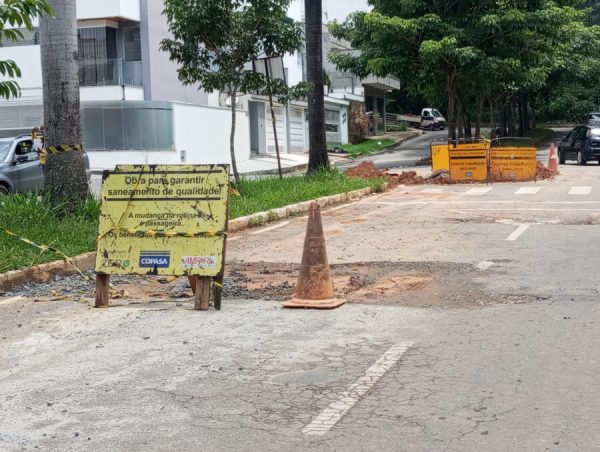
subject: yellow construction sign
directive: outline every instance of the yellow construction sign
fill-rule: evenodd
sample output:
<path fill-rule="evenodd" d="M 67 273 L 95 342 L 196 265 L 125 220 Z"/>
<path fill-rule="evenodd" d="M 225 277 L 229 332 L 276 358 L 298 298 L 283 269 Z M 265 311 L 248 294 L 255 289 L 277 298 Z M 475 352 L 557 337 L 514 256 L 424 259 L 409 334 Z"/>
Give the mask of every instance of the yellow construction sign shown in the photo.
<path fill-rule="evenodd" d="M 537 150 L 533 147 L 492 147 L 490 151 L 490 177 L 495 181 L 530 181 L 535 179 L 537 167 Z"/>
<path fill-rule="evenodd" d="M 432 167 L 432 171 L 440 171 L 444 170 L 447 171 L 450 169 L 449 158 L 449 144 L 443 144 L 435 145 L 431 144 Z"/>
<path fill-rule="evenodd" d="M 102 191 L 102 203 L 97 250 L 96 271 L 101 274 L 126 274 L 182 276 L 182 275 L 212 277 L 219 275 L 223 269 L 224 251 L 227 224 L 229 187 L 229 165 L 122 165 L 104 175 Z"/>
<path fill-rule="evenodd" d="M 487 157 L 487 150 L 485 145 L 479 144 L 479 148 L 475 147 L 466 150 L 463 145 L 459 148 L 450 147 L 449 152 L 450 179 L 457 182 L 468 181 L 486 181 L 488 176 Z"/>

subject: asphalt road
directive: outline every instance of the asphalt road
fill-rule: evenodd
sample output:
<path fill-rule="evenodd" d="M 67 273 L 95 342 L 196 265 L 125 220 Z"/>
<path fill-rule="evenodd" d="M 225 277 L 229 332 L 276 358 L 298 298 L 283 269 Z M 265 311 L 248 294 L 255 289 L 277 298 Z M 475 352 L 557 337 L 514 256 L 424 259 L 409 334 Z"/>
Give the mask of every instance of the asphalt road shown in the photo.
<path fill-rule="evenodd" d="M 421 160 L 430 157 L 430 146 L 432 141 L 443 141 L 447 139 L 447 130 L 443 131 L 427 131 L 422 135 L 414 139 L 404 142 L 398 147 L 381 154 L 362 157 L 351 161 L 336 163 L 336 167 L 344 170 L 352 167 L 363 161 L 371 161 L 380 169 L 387 168 L 399 169 L 413 167 Z M 543 160 L 547 160 L 549 143 L 553 142 L 557 145 L 565 134 L 572 129 L 562 128 L 556 128 L 553 136 L 548 140 L 539 144 L 540 153 L 539 158 Z"/>
<path fill-rule="evenodd" d="M 96 310 L 87 303 L 0 299 L 0 450 L 188 450 L 231 451 L 243 450 L 370 451 L 556 451 L 595 450 L 600 442 L 600 353 L 599 254 L 595 245 L 600 238 L 600 166 L 564 165 L 557 180 L 534 183 L 403 187 L 322 213 L 329 257 L 333 265 L 358 265 L 365 269 L 397 267 L 397 275 L 368 287 L 367 299 L 324 312 L 282 310 L 277 301 L 232 297 L 225 299 L 222 312 L 192 312 L 189 302 L 116 301 L 112 309 Z M 275 268 L 300 261 L 306 218 L 298 217 L 231 236 L 228 251 L 228 262 Z M 431 281 L 421 286 L 402 285 L 410 277 Z M 268 281 L 270 271 L 261 274 Z"/>

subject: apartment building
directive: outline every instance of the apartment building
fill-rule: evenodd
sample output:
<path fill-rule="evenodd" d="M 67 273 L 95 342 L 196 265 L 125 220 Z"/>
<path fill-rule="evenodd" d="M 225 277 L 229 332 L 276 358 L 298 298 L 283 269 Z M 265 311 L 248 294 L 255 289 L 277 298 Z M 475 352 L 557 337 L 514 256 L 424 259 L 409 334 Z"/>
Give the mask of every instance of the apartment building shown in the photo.
<path fill-rule="evenodd" d="M 221 93 L 208 94 L 194 86 L 182 86 L 177 77 L 177 65 L 169 60 L 168 54 L 159 50 L 160 41 L 169 34 L 161 0 L 77 0 L 79 52 L 80 66 L 79 73 L 82 107 L 83 143 L 94 169 L 112 168 L 115 164 L 140 163 L 229 163 L 229 139 L 230 113 L 228 99 Z M 23 94 L 19 99 L 0 101 L 0 135 L 5 137 L 28 132 L 34 127 L 43 123 L 43 94 L 39 31 L 35 29 L 19 42 L 0 42 L 0 60 L 13 59 L 24 73 L 19 82 Z M 248 94 L 239 98 L 236 137 L 236 157 L 239 163 L 275 151 L 272 117 L 267 99 L 263 96 Z M 367 105 L 381 106 L 378 100 L 370 101 L 371 88 L 385 90 L 391 87 L 357 81 L 356 86 L 343 82 L 346 73 L 338 76 L 326 57 L 330 78 L 336 82 L 326 99 L 326 126 L 328 143 L 333 146 L 348 143 L 348 108 L 352 100 L 367 101 Z M 274 105 L 277 136 L 281 152 L 308 152 L 308 115 L 306 102 L 301 100 L 286 106 Z M 303 51 L 284 57 L 279 71 L 291 85 L 305 79 Z M 290 7 L 289 17 L 303 22 L 303 1 L 295 0 Z M 326 55 L 335 48 L 326 31 L 324 39 L 324 51 Z M 329 2 L 336 5 L 336 14 L 341 15 L 339 3 Z"/>
<path fill-rule="evenodd" d="M 348 15 L 356 11 L 367 11 L 369 7 L 366 0 L 349 0 L 342 2 L 335 0 L 323 0 L 323 41 L 324 69 L 332 85 L 328 87 L 328 98 L 342 100 L 364 102 L 366 111 L 372 113 L 377 120 L 375 131 L 385 131 L 386 97 L 389 92 L 402 88 L 399 80 L 393 77 L 380 78 L 371 76 L 362 79 L 351 73 L 340 71 L 330 60 L 329 55 L 336 52 L 358 53 L 348 42 L 334 38 L 329 31 L 327 23 L 332 20 L 344 21 Z M 306 79 L 306 59 L 305 54 L 301 51 L 284 58 L 284 63 L 288 71 L 290 83 L 296 83 Z M 304 21 L 304 0 L 294 0 L 291 5 L 289 15 L 297 21 Z"/>

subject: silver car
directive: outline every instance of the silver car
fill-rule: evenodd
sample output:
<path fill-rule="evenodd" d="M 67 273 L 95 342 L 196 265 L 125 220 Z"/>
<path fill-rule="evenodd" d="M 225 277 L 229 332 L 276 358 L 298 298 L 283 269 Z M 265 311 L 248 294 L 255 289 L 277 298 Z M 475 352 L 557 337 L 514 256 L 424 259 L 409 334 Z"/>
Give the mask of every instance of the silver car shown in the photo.
<path fill-rule="evenodd" d="M 44 175 L 41 167 L 39 164 L 39 158 L 37 152 L 33 150 L 33 143 L 30 135 L 22 135 L 14 138 L 0 138 L 0 195 L 6 195 L 12 193 L 23 193 L 36 191 L 41 189 L 44 184 Z M 84 158 L 87 176 L 90 177 L 88 156 L 84 152 Z"/>

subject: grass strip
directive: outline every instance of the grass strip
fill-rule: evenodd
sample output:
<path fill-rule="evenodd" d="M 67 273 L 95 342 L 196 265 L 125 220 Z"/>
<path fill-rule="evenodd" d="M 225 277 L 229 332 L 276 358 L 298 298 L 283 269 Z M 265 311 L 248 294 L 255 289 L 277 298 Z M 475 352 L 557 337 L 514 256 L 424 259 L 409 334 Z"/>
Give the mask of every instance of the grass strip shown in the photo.
<path fill-rule="evenodd" d="M 73 213 L 65 213 L 65 206 L 50 203 L 49 198 L 33 194 L 0 197 L 0 227 L 41 245 L 45 245 L 55 248 L 70 257 L 95 250 L 100 206 L 98 200 L 90 199 Z M 381 190 L 385 181 L 381 179 L 364 180 L 350 178 L 336 171 L 322 171 L 311 177 L 300 176 L 286 177 L 280 180 L 276 177 L 269 177 L 242 181 L 241 196 L 231 196 L 230 213 L 231 219 L 273 209 L 300 202 L 368 187 Z M 43 251 L 0 231 L 0 272 L 29 267 L 61 259 L 61 256 L 49 250 Z"/>
<path fill-rule="evenodd" d="M 343 145 L 341 148 L 348 152 L 347 156 L 354 157 L 361 156 L 370 154 L 376 152 L 380 151 L 396 143 L 396 141 L 392 139 L 387 138 L 383 139 L 368 139 L 359 144 L 351 145 Z"/>

